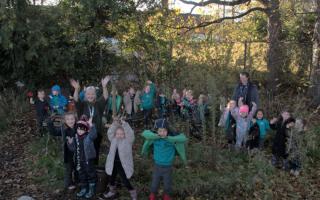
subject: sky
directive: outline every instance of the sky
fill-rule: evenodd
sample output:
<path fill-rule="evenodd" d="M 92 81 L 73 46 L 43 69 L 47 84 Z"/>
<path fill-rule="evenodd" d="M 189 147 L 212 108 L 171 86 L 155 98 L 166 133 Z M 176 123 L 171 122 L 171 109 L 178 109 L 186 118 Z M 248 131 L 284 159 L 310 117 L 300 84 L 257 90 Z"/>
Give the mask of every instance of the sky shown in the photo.
<path fill-rule="evenodd" d="M 192 5 L 188 5 L 183 3 L 179 0 L 169 0 L 169 8 L 173 9 L 177 9 L 180 10 L 181 13 L 190 13 L 190 12 L 193 7 Z M 216 6 L 214 8 L 210 7 L 212 8 L 205 7 L 205 8 L 198 7 L 194 9 L 193 14 L 206 14 L 210 15 L 211 14 L 215 14 L 213 13 L 218 11 L 216 10 L 220 8 Z M 44 0 L 44 5 L 54 5 L 58 4 L 59 0 Z M 40 5 L 41 4 L 41 0 L 36 0 L 36 4 Z M 191 1 L 199 2 L 202 0 L 193 0 Z"/>

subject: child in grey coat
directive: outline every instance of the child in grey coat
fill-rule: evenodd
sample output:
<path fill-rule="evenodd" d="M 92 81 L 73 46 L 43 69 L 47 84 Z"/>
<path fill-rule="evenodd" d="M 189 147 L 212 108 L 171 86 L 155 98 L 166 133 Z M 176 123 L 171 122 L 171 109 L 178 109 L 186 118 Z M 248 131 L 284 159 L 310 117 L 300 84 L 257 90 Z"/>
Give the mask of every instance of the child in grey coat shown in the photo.
<path fill-rule="evenodd" d="M 132 200 L 137 200 L 137 192 L 132 186 L 129 180 L 132 176 L 134 171 L 133 157 L 132 152 L 132 147 L 134 140 L 134 132 L 128 123 L 123 120 L 118 120 L 120 119 L 115 118 L 111 126 L 108 130 L 108 138 L 111 144 L 107 158 L 105 168 L 108 175 L 110 179 L 109 192 L 104 193 L 103 196 L 106 198 L 113 198 L 117 195 L 115 183 L 116 177 L 119 173 L 123 183 L 126 187 L 130 193 Z"/>

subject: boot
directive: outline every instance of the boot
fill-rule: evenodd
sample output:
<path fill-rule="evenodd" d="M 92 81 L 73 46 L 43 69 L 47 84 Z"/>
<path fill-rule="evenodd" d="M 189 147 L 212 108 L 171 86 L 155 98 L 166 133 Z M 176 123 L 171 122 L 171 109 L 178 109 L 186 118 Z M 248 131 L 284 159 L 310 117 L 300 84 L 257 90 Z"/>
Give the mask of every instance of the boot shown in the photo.
<path fill-rule="evenodd" d="M 137 200 L 137 191 L 136 190 L 133 190 L 129 191 L 129 192 L 132 200 Z"/>
<path fill-rule="evenodd" d="M 105 192 L 103 195 L 104 197 L 108 199 L 109 198 L 113 198 L 117 195 L 116 188 L 115 186 L 111 186 L 110 184 L 109 188 L 109 192 Z"/>
<path fill-rule="evenodd" d="M 149 196 L 149 200 L 156 200 L 156 195 L 153 193 L 152 192 Z"/>
<path fill-rule="evenodd" d="M 89 185 L 89 189 L 87 193 L 85 194 L 85 198 L 88 199 L 92 198 L 95 194 L 96 184 L 97 183 L 90 183 Z"/>
<path fill-rule="evenodd" d="M 78 197 L 84 197 L 87 192 L 87 188 L 88 187 L 82 186 L 80 192 L 79 192 L 75 195 Z"/>
<path fill-rule="evenodd" d="M 163 200 L 171 200 L 170 196 L 166 194 L 163 195 Z"/>

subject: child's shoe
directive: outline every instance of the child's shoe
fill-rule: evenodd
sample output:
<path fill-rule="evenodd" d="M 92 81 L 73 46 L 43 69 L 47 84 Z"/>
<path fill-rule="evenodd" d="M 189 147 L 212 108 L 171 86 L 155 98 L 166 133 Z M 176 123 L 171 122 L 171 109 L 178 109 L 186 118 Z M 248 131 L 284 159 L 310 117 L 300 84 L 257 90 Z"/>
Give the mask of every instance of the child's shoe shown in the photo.
<path fill-rule="evenodd" d="M 116 187 L 114 186 L 109 186 L 109 191 L 104 193 L 103 196 L 108 199 L 111 198 L 113 198 L 117 196 Z"/>
<path fill-rule="evenodd" d="M 69 185 L 68 188 L 68 190 L 73 190 L 77 187 L 74 185 Z"/>
<path fill-rule="evenodd" d="M 95 194 L 96 184 L 94 183 L 90 183 L 89 185 L 89 189 L 87 193 L 85 194 L 85 198 L 88 199 L 92 198 Z"/>
<path fill-rule="evenodd" d="M 81 187 L 80 193 L 79 191 L 76 195 L 78 197 L 84 197 L 87 192 L 87 188 L 85 187 Z"/>
<path fill-rule="evenodd" d="M 156 195 L 153 193 L 152 192 L 149 196 L 149 200 L 156 200 Z"/>
<path fill-rule="evenodd" d="M 137 200 L 137 191 L 136 190 L 133 190 L 129 191 L 129 192 L 132 200 Z"/>

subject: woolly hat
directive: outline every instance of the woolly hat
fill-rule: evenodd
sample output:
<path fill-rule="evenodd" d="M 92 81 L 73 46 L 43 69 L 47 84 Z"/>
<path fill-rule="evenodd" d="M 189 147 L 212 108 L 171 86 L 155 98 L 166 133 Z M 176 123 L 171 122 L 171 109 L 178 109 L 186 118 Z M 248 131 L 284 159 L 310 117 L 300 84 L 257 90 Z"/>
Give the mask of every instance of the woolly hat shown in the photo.
<path fill-rule="evenodd" d="M 61 88 L 59 85 L 54 85 L 51 89 L 51 91 L 58 91 L 60 94 Z"/>
<path fill-rule="evenodd" d="M 86 115 L 82 115 L 80 118 L 80 119 L 77 123 L 76 125 L 78 129 L 78 127 L 80 127 L 84 128 L 87 132 L 88 131 L 90 127 L 89 122 L 88 124 L 88 119 Z"/>
<path fill-rule="evenodd" d="M 163 118 L 159 119 L 158 118 L 155 122 L 154 128 L 156 129 L 163 128 L 168 130 L 169 126 L 167 120 Z"/>
<path fill-rule="evenodd" d="M 248 105 L 244 105 L 240 106 L 239 112 L 242 113 L 248 113 L 249 111 L 249 109 Z"/>

